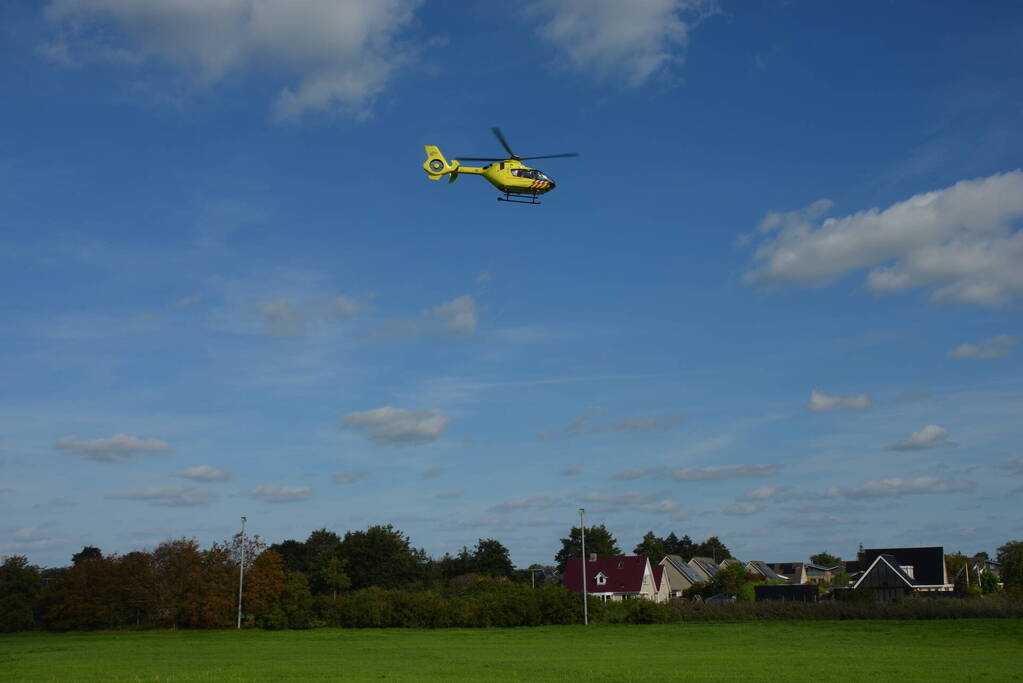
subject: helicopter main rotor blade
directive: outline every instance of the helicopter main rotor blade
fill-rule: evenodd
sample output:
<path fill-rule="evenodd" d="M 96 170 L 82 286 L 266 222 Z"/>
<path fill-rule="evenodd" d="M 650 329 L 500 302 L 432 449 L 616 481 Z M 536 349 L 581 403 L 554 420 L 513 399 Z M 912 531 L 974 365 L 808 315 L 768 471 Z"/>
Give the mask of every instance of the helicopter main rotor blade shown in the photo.
<path fill-rule="evenodd" d="M 507 160 L 504 158 L 486 158 L 470 157 L 456 156 L 454 158 L 460 161 L 502 161 Z"/>
<path fill-rule="evenodd" d="M 499 128 L 495 127 L 491 129 L 492 131 L 498 139 L 507 152 L 512 159 L 517 158 L 511 149 L 503 134 Z"/>
<path fill-rule="evenodd" d="M 518 158 L 522 160 L 541 159 L 559 158 L 568 157 L 576 157 L 580 155 L 577 153 L 565 153 L 564 154 L 548 155 L 540 156 L 522 157 Z"/>

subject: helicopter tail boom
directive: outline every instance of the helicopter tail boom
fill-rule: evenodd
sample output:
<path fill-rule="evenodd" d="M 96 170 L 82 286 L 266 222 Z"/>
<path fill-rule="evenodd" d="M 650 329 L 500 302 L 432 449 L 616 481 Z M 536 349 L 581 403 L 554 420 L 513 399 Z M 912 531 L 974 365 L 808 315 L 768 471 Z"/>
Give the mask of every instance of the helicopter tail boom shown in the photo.
<path fill-rule="evenodd" d="M 426 145 L 425 148 L 427 158 L 423 165 L 423 167 L 431 180 L 439 180 L 444 174 L 452 174 L 451 182 L 456 178 L 459 166 L 458 161 L 449 162 L 440 151 L 438 147 Z"/>

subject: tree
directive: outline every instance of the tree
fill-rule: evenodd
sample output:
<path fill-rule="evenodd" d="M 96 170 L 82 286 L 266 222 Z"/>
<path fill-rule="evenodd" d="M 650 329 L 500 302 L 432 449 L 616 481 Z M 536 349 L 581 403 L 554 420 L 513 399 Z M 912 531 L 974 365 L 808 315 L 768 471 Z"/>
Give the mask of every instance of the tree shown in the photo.
<path fill-rule="evenodd" d="M 489 576 L 510 578 L 515 570 L 510 558 L 508 549 L 495 539 L 479 539 L 472 555 L 472 564 L 475 572 Z"/>
<path fill-rule="evenodd" d="M 841 558 L 830 554 L 828 552 L 824 551 L 811 556 L 810 558 L 810 562 L 815 565 L 826 568 L 834 567 L 841 564 Z"/>
<path fill-rule="evenodd" d="M 667 554 L 679 555 L 686 563 L 696 555 L 696 545 L 688 535 L 684 535 L 681 539 L 677 538 L 673 532 L 665 540 L 665 549 Z"/>
<path fill-rule="evenodd" d="M 730 558 L 731 554 L 727 547 L 723 544 L 717 536 L 712 536 L 697 546 L 694 550 L 696 556 L 712 558 L 716 562 L 720 562 L 725 559 Z"/>
<path fill-rule="evenodd" d="M 586 528 L 586 551 L 587 555 L 595 554 L 599 557 L 617 557 L 623 555 L 617 545 L 617 541 L 604 525 Z M 569 537 L 561 539 L 562 547 L 555 555 L 558 573 L 563 573 L 566 564 L 569 559 L 581 556 L 581 528 L 572 526 Z"/>
<path fill-rule="evenodd" d="M 748 572 L 743 564 L 739 563 L 731 563 L 719 570 L 711 580 L 710 584 L 713 588 L 713 593 L 721 593 L 726 595 L 735 596 L 739 594 L 743 584 L 753 581 L 755 577 Z"/>
<path fill-rule="evenodd" d="M 5 558 L 0 568 L 0 632 L 11 632 L 31 629 L 35 624 L 33 609 L 38 594 L 42 587 L 42 579 L 39 567 L 29 564 L 26 556 L 11 556 Z"/>
<path fill-rule="evenodd" d="M 633 550 L 634 554 L 647 557 L 652 564 L 660 562 L 668 553 L 666 548 L 667 544 L 666 539 L 662 539 L 656 536 L 652 530 L 646 533 L 641 541 Z"/>
<path fill-rule="evenodd" d="M 356 590 L 372 586 L 379 586 L 383 588 L 399 588 L 416 581 L 422 577 L 428 559 L 424 552 L 412 548 L 408 537 L 391 525 L 370 526 L 366 531 L 351 531 L 346 534 L 341 544 L 341 555 L 347 562 L 347 573 L 351 580 L 351 587 Z"/>
<path fill-rule="evenodd" d="M 346 561 L 342 558 L 335 556 L 330 556 L 326 561 L 319 564 L 317 576 L 319 582 L 325 586 L 331 591 L 333 599 L 337 600 L 337 594 L 339 590 L 345 590 L 351 586 L 351 580 L 345 572 Z"/>
<path fill-rule="evenodd" d="M 1023 541 L 1011 541 L 997 549 L 997 561 L 1002 565 L 1000 574 L 1002 583 L 1006 589 L 1015 590 L 1023 590 Z"/>
<path fill-rule="evenodd" d="M 78 565 L 82 562 L 90 560 L 99 560 L 104 558 L 100 548 L 92 546 L 84 546 L 82 550 L 72 556 L 72 561 L 73 565 Z"/>

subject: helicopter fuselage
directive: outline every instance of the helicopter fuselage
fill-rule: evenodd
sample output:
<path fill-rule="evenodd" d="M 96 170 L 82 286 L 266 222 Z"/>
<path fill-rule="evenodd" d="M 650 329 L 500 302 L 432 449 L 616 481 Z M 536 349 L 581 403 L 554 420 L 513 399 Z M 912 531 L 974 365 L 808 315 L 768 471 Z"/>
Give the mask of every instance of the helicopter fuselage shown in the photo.
<path fill-rule="evenodd" d="M 555 181 L 549 176 L 538 169 L 530 168 L 519 160 L 511 158 L 494 162 L 482 167 L 464 166 L 457 160 L 447 161 L 436 146 L 426 146 L 427 159 L 422 166 L 431 180 L 438 180 L 444 175 L 450 175 L 449 182 L 454 182 L 459 175 L 466 174 L 481 175 L 497 189 L 507 194 L 526 195 L 542 195 L 555 188 Z"/>

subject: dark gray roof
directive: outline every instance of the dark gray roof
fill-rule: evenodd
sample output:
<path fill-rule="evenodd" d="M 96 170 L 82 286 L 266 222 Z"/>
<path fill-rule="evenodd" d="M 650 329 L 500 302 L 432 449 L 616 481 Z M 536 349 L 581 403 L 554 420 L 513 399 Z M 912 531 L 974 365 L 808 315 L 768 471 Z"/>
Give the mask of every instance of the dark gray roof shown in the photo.
<path fill-rule="evenodd" d="M 664 559 L 676 570 L 694 584 L 703 582 L 704 578 L 684 561 L 679 555 L 667 555 Z"/>
<path fill-rule="evenodd" d="M 715 576 L 720 569 L 719 565 L 716 564 L 712 558 L 704 557 L 695 557 L 690 561 L 697 564 L 702 571 L 708 576 L 711 577 Z"/>
<path fill-rule="evenodd" d="M 864 551 L 866 569 L 881 555 L 889 555 L 895 558 L 894 566 L 913 566 L 913 580 L 916 585 L 945 585 L 945 572 L 943 548 L 939 546 L 933 547 L 894 548 L 868 549 Z"/>
<path fill-rule="evenodd" d="M 785 580 L 782 576 L 776 572 L 766 563 L 762 561 L 754 560 L 756 561 L 751 561 L 747 564 L 757 573 L 761 574 L 768 580 Z"/>

